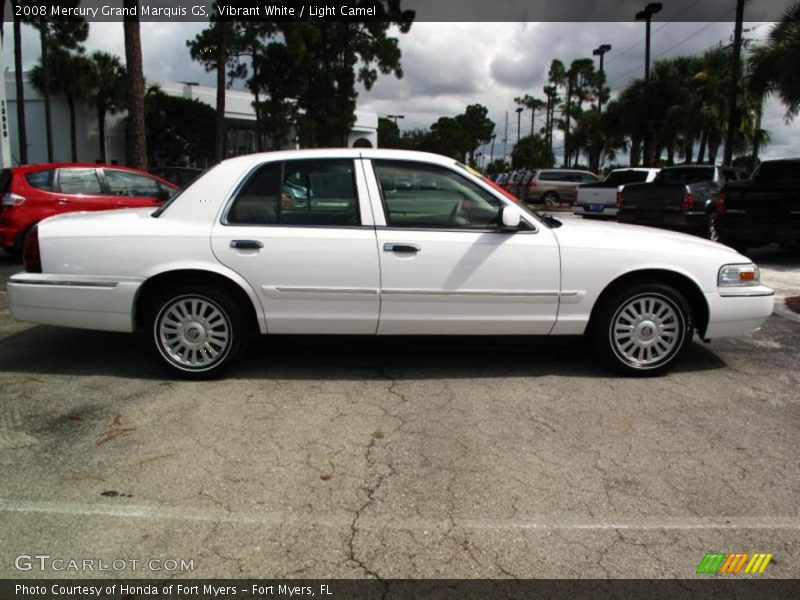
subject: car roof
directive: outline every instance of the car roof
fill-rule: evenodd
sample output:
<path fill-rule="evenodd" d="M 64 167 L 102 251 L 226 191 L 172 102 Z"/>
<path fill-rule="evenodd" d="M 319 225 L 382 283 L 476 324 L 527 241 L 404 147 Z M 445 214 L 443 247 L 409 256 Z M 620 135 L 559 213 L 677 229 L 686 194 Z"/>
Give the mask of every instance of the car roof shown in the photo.
<path fill-rule="evenodd" d="M 416 160 L 451 166 L 459 163 L 454 159 L 437 154 L 424 152 L 403 150 L 359 148 L 322 148 L 318 149 L 288 150 L 250 154 L 228 159 L 224 163 L 233 165 L 240 163 L 243 167 L 265 161 L 331 158 L 353 158 L 399 160 Z"/>
<path fill-rule="evenodd" d="M 28 165 L 23 165 L 12 167 L 12 171 L 16 173 L 25 174 L 48 169 L 69 168 L 105 168 L 126 171 L 134 173 L 147 175 L 170 187 L 175 188 L 174 184 L 156 175 L 148 173 L 144 171 L 125 166 L 100 163 L 72 162 L 54 162 L 52 163 L 43 163 Z"/>

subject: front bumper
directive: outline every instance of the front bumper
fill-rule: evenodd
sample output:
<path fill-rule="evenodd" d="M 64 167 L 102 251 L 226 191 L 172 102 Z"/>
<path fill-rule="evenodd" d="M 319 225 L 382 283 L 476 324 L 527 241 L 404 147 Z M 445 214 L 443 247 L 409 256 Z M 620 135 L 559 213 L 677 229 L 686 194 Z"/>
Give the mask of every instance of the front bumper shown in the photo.
<path fill-rule="evenodd" d="M 709 322 L 703 337 L 707 339 L 738 335 L 757 330 L 772 313 L 774 304 L 774 293 L 772 289 L 765 286 L 754 286 L 745 288 L 720 288 L 717 292 L 705 293 L 709 308 Z"/>
<path fill-rule="evenodd" d="M 107 331 L 130 332 L 134 330 L 133 308 L 136 294 L 142 283 L 140 279 L 22 273 L 11 276 L 7 286 L 10 315 L 17 320 L 50 325 Z"/>

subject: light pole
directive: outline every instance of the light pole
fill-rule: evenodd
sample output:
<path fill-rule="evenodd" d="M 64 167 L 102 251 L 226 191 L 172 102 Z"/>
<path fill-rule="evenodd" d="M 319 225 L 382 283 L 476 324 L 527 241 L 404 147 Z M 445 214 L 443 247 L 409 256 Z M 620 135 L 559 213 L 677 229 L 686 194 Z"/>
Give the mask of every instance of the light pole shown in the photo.
<path fill-rule="evenodd" d="M 643 112 L 644 130 L 643 135 L 644 139 L 643 160 L 643 166 L 649 166 L 650 154 L 650 128 L 648 112 L 649 106 L 649 86 L 650 64 L 650 53 L 651 23 L 653 15 L 661 11 L 662 7 L 662 3 L 648 3 L 644 9 L 635 15 L 636 20 L 644 20 L 646 24 L 645 59 L 645 79 L 644 102 Z"/>
<path fill-rule="evenodd" d="M 599 69 L 598 92 L 598 103 L 597 110 L 600 114 L 602 105 L 602 97 L 604 78 L 604 54 L 612 49 L 611 44 L 604 44 L 593 50 L 593 56 L 599 56 Z"/>
<path fill-rule="evenodd" d="M 516 111 L 518 118 L 518 125 L 517 140 L 517 144 L 518 144 L 520 140 L 521 118 L 521 112 L 524 110 L 523 107 L 517 107 Z"/>
<path fill-rule="evenodd" d="M 393 119 L 393 120 L 396 126 L 397 124 L 398 119 L 404 119 L 406 115 L 398 114 L 394 114 L 396 115 L 389 114 L 391 115 L 387 115 L 387 118 Z"/>
<path fill-rule="evenodd" d="M 737 101 L 740 65 L 744 4 L 744 0 L 737 0 L 736 13 L 736 23 L 734 32 L 733 53 L 731 68 L 731 79 L 729 97 L 729 110 L 724 152 L 723 165 L 730 166 L 732 162 L 733 147 L 734 139 L 734 132 L 737 127 Z"/>
<path fill-rule="evenodd" d="M 496 135 L 494 132 L 491 137 L 490 158 L 489 164 L 491 165 L 493 163 L 493 159 L 494 147 Z"/>

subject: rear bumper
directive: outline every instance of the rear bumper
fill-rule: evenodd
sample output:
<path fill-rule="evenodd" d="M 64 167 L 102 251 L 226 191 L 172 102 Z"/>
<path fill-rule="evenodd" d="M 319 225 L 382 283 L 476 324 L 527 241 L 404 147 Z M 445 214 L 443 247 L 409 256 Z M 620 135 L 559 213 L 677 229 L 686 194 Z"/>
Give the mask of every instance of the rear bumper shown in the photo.
<path fill-rule="evenodd" d="M 133 309 L 135 296 L 143 281 L 136 279 L 20 273 L 11 277 L 8 283 L 8 300 L 11 316 L 17 320 L 50 325 L 107 331 L 130 332 L 134 330 Z"/>
<path fill-rule="evenodd" d="M 723 240 L 748 243 L 755 245 L 762 245 L 772 242 L 791 244 L 800 243 L 800 215 L 787 215 L 780 217 L 761 218 L 743 215 L 737 215 L 723 214 L 718 219 L 718 229 Z"/>
<path fill-rule="evenodd" d="M 774 293 L 772 289 L 765 286 L 725 290 L 721 292 L 706 293 L 706 297 L 709 307 L 709 322 L 703 337 L 710 339 L 719 337 L 734 336 L 757 330 L 772 313 L 774 304 Z"/>
<path fill-rule="evenodd" d="M 603 205 L 603 210 L 601 211 L 588 210 L 587 205 L 579 204 L 572 205 L 572 212 L 577 215 L 582 215 L 600 217 L 616 217 L 619 211 L 616 205 Z"/>

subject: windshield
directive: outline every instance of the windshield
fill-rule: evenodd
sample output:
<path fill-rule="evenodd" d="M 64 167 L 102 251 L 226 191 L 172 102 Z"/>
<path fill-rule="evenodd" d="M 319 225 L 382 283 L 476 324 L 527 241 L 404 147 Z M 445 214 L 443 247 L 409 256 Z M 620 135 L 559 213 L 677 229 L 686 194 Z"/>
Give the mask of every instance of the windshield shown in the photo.
<path fill-rule="evenodd" d="M 606 180 L 606 183 L 616 186 L 632 183 L 646 182 L 649 173 L 646 171 L 622 170 L 624 171 L 615 171 L 609 174 Z"/>
<path fill-rule="evenodd" d="M 658 177 L 658 182 L 669 184 L 689 184 L 703 182 L 713 181 L 714 177 L 714 167 L 702 168 L 693 167 L 691 168 L 675 168 L 662 170 Z"/>

